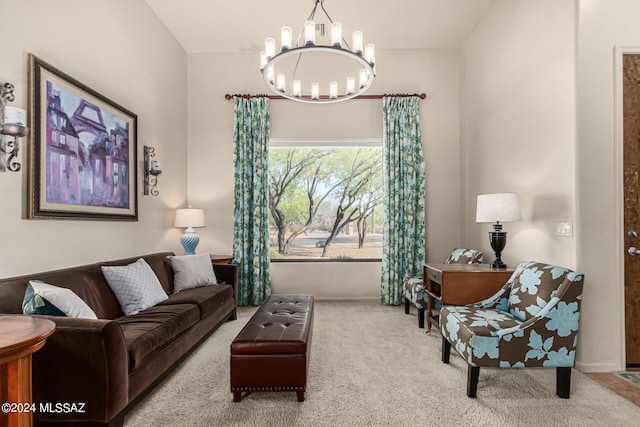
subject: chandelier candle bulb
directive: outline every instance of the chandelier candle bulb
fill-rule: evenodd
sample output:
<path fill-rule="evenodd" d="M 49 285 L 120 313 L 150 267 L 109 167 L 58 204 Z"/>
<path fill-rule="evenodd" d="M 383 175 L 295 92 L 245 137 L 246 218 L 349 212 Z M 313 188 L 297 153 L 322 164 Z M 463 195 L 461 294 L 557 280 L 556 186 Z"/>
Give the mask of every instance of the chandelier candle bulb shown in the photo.
<path fill-rule="evenodd" d="M 355 78 L 353 77 L 348 77 L 347 79 L 346 90 L 347 94 L 352 94 L 355 90 Z"/>
<path fill-rule="evenodd" d="M 275 39 L 271 38 L 266 38 L 265 41 L 265 54 L 268 59 L 269 59 L 275 56 Z"/>
<path fill-rule="evenodd" d="M 357 54 L 362 55 L 363 51 L 363 35 L 362 31 L 355 31 L 353 34 L 353 52 Z"/>
<path fill-rule="evenodd" d="M 313 45 L 315 45 L 315 23 L 312 21 L 306 21 L 304 25 L 305 43 L 306 46 Z"/>
<path fill-rule="evenodd" d="M 292 28 L 288 26 L 283 26 L 281 29 L 281 51 L 285 51 L 291 48 L 292 44 Z"/>
<path fill-rule="evenodd" d="M 331 25 L 331 38 L 332 46 L 335 47 L 341 47 L 342 35 L 342 26 L 340 22 L 333 22 Z"/>
<path fill-rule="evenodd" d="M 274 71 L 272 66 L 269 66 L 266 71 L 266 75 L 269 82 L 272 84 L 274 83 Z"/>
<path fill-rule="evenodd" d="M 333 81 L 331 82 L 330 83 L 330 90 L 329 97 L 332 99 L 336 99 L 338 95 L 338 87 L 337 82 Z"/>
<path fill-rule="evenodd" d="M 365 58 L 370 64 L 374 64 L 375 62 L 375 48 L 374 44 L 367 44 L 365 47 L 364 54 Z"/>
<path fill-rule="evenodd" d="M 263 70 L 266 65 L 268 61 L 265 51 L 261 51 L 260 54 L 260 70 Z"/>
<path fill-rule="evenodd" d="M 299 80 L 294 80 L 292 90 L 293 96 L 297 97 L 301 97 L 301 81 Z"/>
<path fill-rule="evenodd" d="M 317 83 L 312 83 L 311 90 L 311 98 L 316 100 L 319 99 L 319 84 Z"/>
<path fill-rule="evenodd" d="M 276 85 L 277 89 L 283 92 L 285 91 L 285 75 L 282 73 L 278 73 L 276 77 Z"/>
<path fill-rule="evenodd" d="M 367 85 L 368 79 L 368 75 L 366 70 L 365 69 L 361 69 L 359 75 L 359 82 L 360 88 L 361 88 Z"/>

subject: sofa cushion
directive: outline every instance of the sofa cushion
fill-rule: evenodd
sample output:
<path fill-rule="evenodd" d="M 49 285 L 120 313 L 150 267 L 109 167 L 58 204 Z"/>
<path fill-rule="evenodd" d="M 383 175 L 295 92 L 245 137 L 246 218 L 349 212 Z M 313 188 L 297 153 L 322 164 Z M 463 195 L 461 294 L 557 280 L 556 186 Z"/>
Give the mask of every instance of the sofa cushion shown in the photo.
<path fill-rule="evenodd" d="M 129 370 L 132 371 L 141 365 L 146 357 L 168 345 L 180 334 L 198 322 L 200 318 L 198 307 L 194 304 L 175 304 L 171 305 L 160 305 L 140 312 L 134 316 L 124 316 L 114 320 L 122 327 L 129 356 Z"/>
<path fill-rule="evenodd" d="M 178 292 L 189 289 L 210 285 L 214 285 L 218 283 L 212 265 L 210 253 L 203 253 L 205 254 L 193 255 L 175 256 L 169 257 L 174 274 L 174 291 Z"/>
<path fill-rule="evenodd" d="M 98 319 L 96 315 L 90 307 L 70 289 L 55 286 L 36 280 L 31 280 L 27 286 L 23 303 L 23 313 L 27 315 L 35 314 L 42 315 L 52 315 L 94 319 Z"/>
<path fill-rule="evenodd" d="M 140 311 L 153 306 L 167 299 L 167 295 L 158 279 L 153 271 L 144 259 L 140 258 L 134 263 L 124 266 L 102 266 L 102 270 L 109 285 L 113 291 L 117 298 L 125 315 L 132 315 L 136 314 Z"/>
<path fill-rule="evenodd" d="M 485 309 L 469 305 L 467 306 L 445 306 L 441 311 L 441 318 L 447 333 L 451 336 L 454 341 L 459 339 L 465 341 L 470 340 L 473 336 L 484 337 L 494 337 L 498 336 L 497 331 L 518 326 L 523 323 L 509 313 L 494 309 Z"/>
<path fill-rule="evenodd" d="M 219 285 L 215 286 L 209 286 L 187 290 L 170 295 L 168 299 L 159 305 L 186 304 L 195 304 L 199 307 L 200 313 L 200 318 L 206 317 L 216 311 L 230 300 L 234 299 L 234 291 L 232 285 Z"/>

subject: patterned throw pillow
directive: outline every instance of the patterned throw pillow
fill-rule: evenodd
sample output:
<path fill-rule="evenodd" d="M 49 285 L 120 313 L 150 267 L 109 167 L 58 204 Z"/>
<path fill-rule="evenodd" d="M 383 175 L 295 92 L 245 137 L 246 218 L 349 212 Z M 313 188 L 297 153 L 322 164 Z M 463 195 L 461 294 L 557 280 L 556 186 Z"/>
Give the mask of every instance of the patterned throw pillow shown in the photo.
<path fill-rule="evenodd" d="M 553 297 L 562 283 L 563 283 L 569 270 L 564 268 L 541 263 L 529 262 L 522 262 L 513 274 L 513 282 L 508 301 L 509 312 L 523 322 L 536 315 Z"/>
<path fill-rule="evenodd" d="M 141 258 L 134 263 L 124 266 L 102 266 L 102 271 L 110 287 L 114 293 L 121 306 L 122 310 L 125 315 L 133 315 L 141 311 L 154 306 L 168 298 L 157 277 L 149 265 Z"/>
<path fill-rule="evenodd" d="M 174 288 L 175 292 L 179 292 L 183 290 L 210 285 L 217 285 L 217 279 L 214 272 L 211 261 L 211 257 L 209 253 L 194 255 L 174 256 L 170 257 L 171 264 L 174 274 Z"/>
<path fill-rule="evenodd" d="M 23 314 L 28 315 L 36 314 L 41 315 L 48 315 L 63 316 L 92 319 L 97 319 L 96 315 L 88 305 L 70 289 L 55 286 L 36 280 L 31 280 L 27 286 L 22 306 Z"/>

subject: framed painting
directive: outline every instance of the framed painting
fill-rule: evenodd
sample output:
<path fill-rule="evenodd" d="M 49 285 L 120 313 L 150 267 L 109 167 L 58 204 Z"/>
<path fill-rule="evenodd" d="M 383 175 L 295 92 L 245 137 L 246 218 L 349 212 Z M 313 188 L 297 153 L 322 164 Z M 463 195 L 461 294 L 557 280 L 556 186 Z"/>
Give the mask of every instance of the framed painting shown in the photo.
<path fill-rule="evenodd" d="M 137 116 L 133 113 L 52 66 L 32 54 L 29 56 L 30 68 L 29 76 L 31 136 L 29 163 L 29 191 L 30 195 L 29 218 L 87 219 L 137 221 Z"/>

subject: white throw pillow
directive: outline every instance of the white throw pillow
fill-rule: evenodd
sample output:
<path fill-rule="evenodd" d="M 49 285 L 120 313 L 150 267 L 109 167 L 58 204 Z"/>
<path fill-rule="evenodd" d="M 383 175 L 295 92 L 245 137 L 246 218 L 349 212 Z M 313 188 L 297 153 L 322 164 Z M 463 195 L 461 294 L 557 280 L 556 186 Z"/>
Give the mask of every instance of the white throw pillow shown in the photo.
<path fill-rule="evenodd" d="M 212 265 L 210 253 L 204 253 L 206 254 L 194 255 L 174 256 L 170 257 L 172 267 L 174 274 L 174 291 L 177 292 L 188 289 L 217 284 L 217 280 Z"/>
<path fill-rule="evenodd" d="M 118 300 L 125 315 L 132 315 L 136 314 L 140 311 L 152 307 L 168 298 L 168 297 L 156 275 L 148 264 L 141 258 L 134 263 L 124 266 L 101 266 L 103 273 L 110 287 Z"/>
<path fill-rule="evenodd" d="M 28 314 L 61 315 L 60 312 L 66 316 L 71 317 L 94 319 L 98 318 L 92 309 L 79 297 L 70 289 L 55 286 L 36 280 L 31 280 L 28 285 L 23 302 L 23 313 Z"/>

